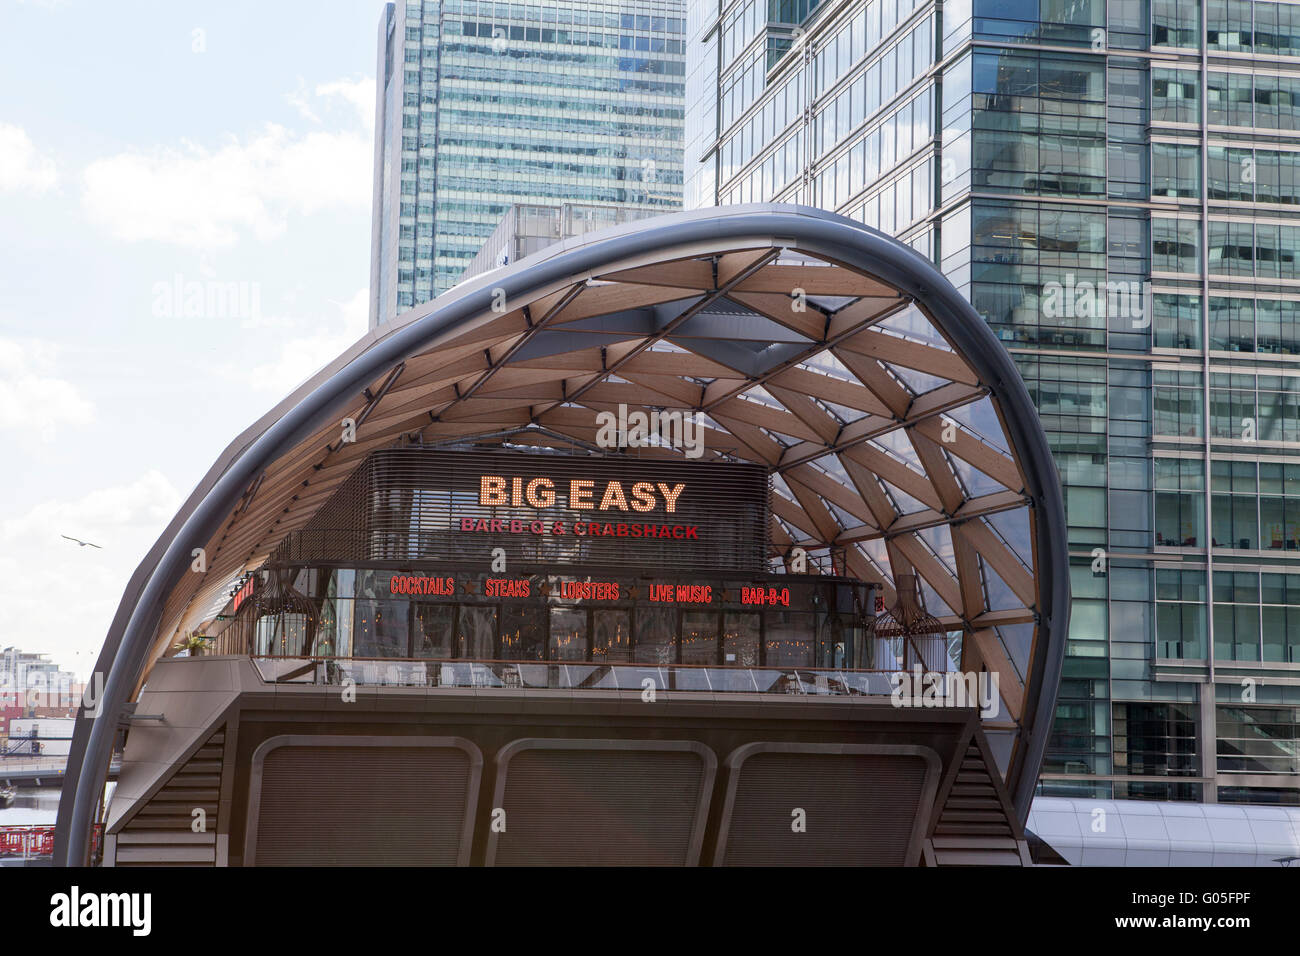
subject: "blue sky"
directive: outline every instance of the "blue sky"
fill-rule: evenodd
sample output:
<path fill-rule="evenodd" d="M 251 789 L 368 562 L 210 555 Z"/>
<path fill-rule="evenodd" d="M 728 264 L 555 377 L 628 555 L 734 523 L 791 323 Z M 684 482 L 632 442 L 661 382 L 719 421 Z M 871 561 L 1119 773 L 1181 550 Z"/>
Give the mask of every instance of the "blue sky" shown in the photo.
<path fill-rule="evenodd" d="M 127 579 L 176 508 L 225 445 L 291 388 L 365 331 L 368 281 L 375 43 L 381 0 L 227 0 L 189 3 L 110 0 L 0 0 L 0 447 L 6 448 L 0 481 L 0 644 L 49 652 L 62 666 L 88 673 Z M 103 548 L 78 547 L 61 534 L 96 542 Z"/>

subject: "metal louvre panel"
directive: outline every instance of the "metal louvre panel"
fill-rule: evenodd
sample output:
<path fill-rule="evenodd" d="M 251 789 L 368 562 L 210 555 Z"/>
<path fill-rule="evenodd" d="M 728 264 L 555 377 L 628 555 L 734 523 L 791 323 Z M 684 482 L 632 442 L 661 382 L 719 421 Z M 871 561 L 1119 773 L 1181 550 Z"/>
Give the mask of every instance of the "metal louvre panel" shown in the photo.
<path fill-rule="evenodd" d="M 290 865 L 455 865 L 460 861 L 473 768 L 470 755 L 460 748 L 416 746 L 285 746 L 267 751 L 261 771 L 260 803 L 256 809 L 255 863 L 259 866 Z"/>
<path fill-rule="evenodd" d="M 907 866 L 916 825 L 928 815 L 928 806 L 923 806 L 929 769 L 923 757 L 898 754 L 857 754 L 761 752 L 751 755 L 732 771 L 734 793 L 725 827 L 721 864 L 732 866 L 864 866 Z M 794 832 L 795 808 L 805 811 L 805 832 Z"/>
<path fill-rule="evenodd" d="M 652 741 L 565 741 L 524 748 L 499 756 L 498 800 L 495 805 L 505 809 L 506 829 L 489 840 L 488 863 L 498 865 L 571 866 L 680 866 L 696 864 L 716 762 L 710 753 L 698 745 L 664 743 L 665 749 L 651 750 Z"/>
<path fill-rule="evenodd" d="M 768 549 L 768 472 L 764 466 L 743 462 L 682 462 L 622 455 L 596 456 L 404 448 L 372 452 L 302 530 L 288 534 L 269 562 L 274 565 L 326 562 L 482 562 L 494 547 L 504 547 L 511 560 L 533 563 L 628 568 L 659 566 L 685 570 L 764 571 Z M 479 504 L 481 476 L 552 480 L 555 504 L 544 508 L 512 504 L 493 506 Z M 698 538 L 574 534 L 574 523 L 664 528 L 698 526 Z M 461 519 L 523 521 L 523 533 L 461 531 Z M 591 506 L 578 509 L 569 499 L 570 481 L 590 482 Z M 656 505 L 641 512 L 632 505 L 632 485 L 649 483 Z M 612 502 L 601 511 L 602 498 L 610 482 L 618 482 L 627 508 Z M 684 486 L 670 513 L 658 483 Z M 540 520 L 546 533 L 534 534 L 528 526 Z M 564 534 L 551 533 L 555 522 L 564 522 Z"/>
<path fill-rule="evenodd" d="M 218 811 L 226 728 L 222 725 L 173 775 L 168 782 L 131 816 L 116 836 L 114 857 L 110 864 L 121 867 L 138 866 L 217 866 L 216 836 L 219 829 Z M 204 831 L 195 833 L 193 829 L 195 809 L 203 809 Z"/>
<path fill-rule="evenodd" d="M 193 810 L 200 808 L 204 809 L 207 832 L 215 833 L 218 829 L 219 794 L 225 737 L 224 728 L 217 731 L 179 768 L 165 785 L 126 822 L 122 830 L 192 832 Z"/>

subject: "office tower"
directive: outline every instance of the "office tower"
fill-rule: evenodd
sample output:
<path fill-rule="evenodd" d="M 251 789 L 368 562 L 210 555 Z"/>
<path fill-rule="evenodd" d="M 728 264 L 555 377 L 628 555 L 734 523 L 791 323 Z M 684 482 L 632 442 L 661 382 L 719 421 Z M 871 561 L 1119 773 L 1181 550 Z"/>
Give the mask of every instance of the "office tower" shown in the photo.
<path fill-rule="evenodd" d="M 1300 804 L 1300 309 L 1300 185 L 1300 5 L 1268 2 L 1127 0 L 1073 2 L 860 0 L 844 3 L 706 0 L 692 6 L 688 28 L 686 190 L 688 207 L 779 199 L 830 209 L 893 234 L 936 261 L 1011 350 L 1041 412 L 1065 487 L 1072 557 L 1073 617 L 1054 734 L 1043 768 L 1041 792 L 1065 796 Z M 950 545 L 935 541 L 936 556 L 951 570 Z M 943 608 L 930 587 L 927 606 Z"/>
<path fill-rule="evenodd" d="M 684 93 L 684 0 L 548 0 L 525 4 L 449 0 L 388 4 L 381 18 L 378 41 L 371 327 L 450 288 L 513 203 L 601 203 L 664 212 L 680 208 Z"/>

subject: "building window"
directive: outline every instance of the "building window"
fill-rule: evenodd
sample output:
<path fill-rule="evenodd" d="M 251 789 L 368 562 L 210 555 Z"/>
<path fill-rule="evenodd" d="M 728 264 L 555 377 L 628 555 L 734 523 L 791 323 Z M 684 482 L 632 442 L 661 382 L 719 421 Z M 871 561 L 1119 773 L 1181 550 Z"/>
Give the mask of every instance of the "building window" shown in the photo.
<path fill-rule="evenodd" d="M 1260 657 L 1259 575 L 1255 572 L 1215 571 L 1214 576 L 1214 653 L 1216 660 L 1257 661 Z"/>
<path fill-rule="evenodd" d="M 1183 458 L 1158 458 L 1154 460 L 1155 483 L 1155 542 L 1158 547 L 1199 547 L 1204 540 L 1204 485 L 1203 462 L 1197 459 Z"/>
<path fill-rule="evenodd" d="M 1191 570 L 1156 568 L 1157 619 L 1156 624 L 1156 658 L 1179 659 L 1203 658 L 1205 654 L 1206 618 L 1206 573 L 1202 570 Z"/>
<path fill-rule="evenodd" d="M 1300 772 L 1300 707 L 1255 707 L 1218 705 L 1216 725 L 1218 735 L 1217 770 L 1221 773 L 1246 773 L 1255 774 L 1276 773 L 1295 774 Z"/>
<path fill-rule="evenodd" d="M 1197 198 L 1200 193 L 1200 147 L 1160 143 L 1152 143 L 1152 175 L 1151 198 Z"/>

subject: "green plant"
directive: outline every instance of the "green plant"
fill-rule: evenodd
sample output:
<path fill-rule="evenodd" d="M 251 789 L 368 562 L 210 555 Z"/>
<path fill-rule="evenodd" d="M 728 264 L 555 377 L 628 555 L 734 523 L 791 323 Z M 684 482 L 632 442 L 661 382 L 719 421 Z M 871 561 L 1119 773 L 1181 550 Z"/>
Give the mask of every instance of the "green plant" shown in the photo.
<path fill-rule="evenodd" d="M 176 643 L 174 646 L 176 650 L 186 650 L 192 652 L 200 650 L 205 646 L 208 639 L 205 635 L 197 634 L 190 634 L 181 641 Z"/>

